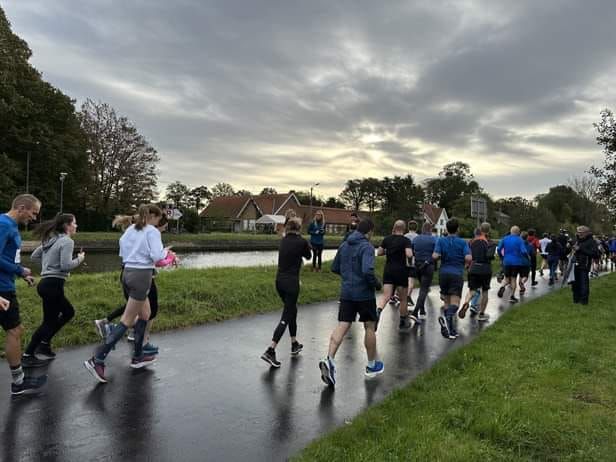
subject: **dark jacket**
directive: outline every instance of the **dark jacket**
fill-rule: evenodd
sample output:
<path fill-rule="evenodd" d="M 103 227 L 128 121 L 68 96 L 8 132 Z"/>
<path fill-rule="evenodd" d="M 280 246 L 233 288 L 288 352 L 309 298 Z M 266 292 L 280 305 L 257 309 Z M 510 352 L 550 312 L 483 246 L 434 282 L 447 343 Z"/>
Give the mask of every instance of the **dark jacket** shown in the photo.
<path fill-rule="evenodd" d="M 332 272 L 340 275 L 342 279 L 340 297 L 341 300 L 362 301 L 375 299 L 375 290 L 381 289 L 381 284 L 375 275 L 374 269 L 375 263 L 375 250 L 366 237 L 366 236 L 358 231 L 354 231 L 341 245 L 338 250 L 332 264 Z"/>
<path fill-rule="evenodd" d="M 324 245 L 325 226 L 323 222 L 319 223 L 313 220 L 308 227 L 308 232 L 310 235 L 310 244 L 320 246 Z"/>
<path fill-rule="evenodd" d="M 299 275 L 302 264 L 302 258 L 311 259 L 311 251 L 308 242 L 298 234 L 288 233 L 281 241 L 279 248 L 277 279 L 290 279 L 299 281 Z"/>
<path fill-rule="evenodd" d="M 593 259 L 596 259 L 600 257 L 599 250 L 593 236 L 589 234 L 583 238 L 578 238 L 574 245 L 576 261 L 576 267 L 590 271 Z"/>

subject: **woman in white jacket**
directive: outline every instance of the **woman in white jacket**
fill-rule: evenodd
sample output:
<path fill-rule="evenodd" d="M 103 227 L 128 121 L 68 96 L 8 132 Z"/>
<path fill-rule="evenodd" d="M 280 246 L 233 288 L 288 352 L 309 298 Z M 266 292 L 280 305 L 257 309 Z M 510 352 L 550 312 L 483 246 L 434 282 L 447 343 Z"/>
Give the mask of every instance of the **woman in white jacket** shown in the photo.
<path fill-rule="evenodd" d="M 165 258 L 168 250 L 163 247 L 160 231 L 156 228 L 162 216 L 162 210 L 155 205 L 144 204 L 139 207 L 137 220 L 124 233 L 120 239 L 120 254 L 122 258 L 124 269 L 122 283 L 129 296 L 125 311 L 120 321 L 107 336 L 105 343 L 97 348 L 93 357 L 83 363 L 87 370 L 101 383 L 107 383 L 104 373 L 106 357 L 125 333 L 127 329 L 134 325 L 135 345 L 134 353 L 130 366 L 134 368 L 140 368 L 155 362 L 157 356 L 143 354 L 143 342 L 146 326 L 151 313 L 148 297 L 156 262 Z"/>

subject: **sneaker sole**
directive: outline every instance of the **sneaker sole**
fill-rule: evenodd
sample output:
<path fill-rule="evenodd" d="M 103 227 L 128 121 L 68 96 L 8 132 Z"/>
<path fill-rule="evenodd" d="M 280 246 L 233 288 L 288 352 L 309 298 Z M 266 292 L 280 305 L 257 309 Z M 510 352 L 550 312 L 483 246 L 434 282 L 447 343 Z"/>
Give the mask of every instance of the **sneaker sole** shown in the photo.
<path fill-rule="evenodd" d="M 57 356 L 50 356 L 43 353 L 37 352 L 39 353 L 36 353 L 40 358 L 47 361 L 51 361 L 57 358 L 55 357 Z"/>
<path fill-rule="evenodd" d="M 272 367 L 276 368 L 280 368 L 281 364 L 277 364 L 273 363 L 270 359 L 263 355 L 260 358 L 267 363 Z"/>
<path fill-rule="evenodd" d="M 439 325 L 441 326 L 441 334 L 444 338 L 449 339 L 450 337 L 449 330 L 446 324 L 446 321 L 442 316 L 438 318 Z"/>
<path fill-rule="evenodd" d="M 130 367 L 134 369 L 138 369 L 146 367 L 152 364 L 156 363 L 157 359 L 155 357 L 154 359 L 150 361 L 137 363 L 132 363 L 131 361 Z"/>
<path fill-rule="evenodd" d="M 461 309 L 458 313 L 458 317 L 461 319 L 464 319 L 466 315 L 467 310 L 469 309 L 469 305 L 468 303 L 464 303 Z"/>
<path fill-rule="evenodd" d="M 319 368 L 321 372 L 321 378 L 324 383 L 330 387 L 335 387 L 335 383 L 331 380 L 329 373 L 329 369 L 325 361 L 320 361 L 319 364 Z"/>
<path fill-rule="evenodd" d="M 384 373 L 384 366 L 380 371 L 374 372 L 365 372 L 365 376 L 368 378 L 373 378 Z"/>
<path fill-rule="evenodd" d="M 292 351 L 291 354 L 293 356 L 298 356 L 299 354 L 303 349 L 303 348 L 297 351 Z"/>
<path fill-rule="evenodd" d="M 84 361 L 84 366 L 90 373 L 95 379 L 101 383 L 107 383 L 107 380 L 99 376 L 96 372 L 94 368 L 89 362 L 90 361 Z"/>

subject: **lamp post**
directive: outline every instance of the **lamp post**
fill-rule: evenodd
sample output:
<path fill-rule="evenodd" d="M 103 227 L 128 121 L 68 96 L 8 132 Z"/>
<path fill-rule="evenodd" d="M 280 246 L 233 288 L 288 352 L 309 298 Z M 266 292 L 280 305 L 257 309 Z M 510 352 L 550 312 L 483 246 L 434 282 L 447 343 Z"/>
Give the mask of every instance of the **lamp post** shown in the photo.
<path fill-rule="evenodd" d="M 313 197 L 313 188 L 317 186 L 321 183 L 317 182 L 310 186 L 310 217 L 312 220 L 312 215 Z"/>
<path fill-rule="evenodd" d="M 63 212 L 63 187 L 64 181 L 68 173 L 64 172 L 61 172 L 59 176 L 60 182 L 60 214 L 64 213 Z"/>

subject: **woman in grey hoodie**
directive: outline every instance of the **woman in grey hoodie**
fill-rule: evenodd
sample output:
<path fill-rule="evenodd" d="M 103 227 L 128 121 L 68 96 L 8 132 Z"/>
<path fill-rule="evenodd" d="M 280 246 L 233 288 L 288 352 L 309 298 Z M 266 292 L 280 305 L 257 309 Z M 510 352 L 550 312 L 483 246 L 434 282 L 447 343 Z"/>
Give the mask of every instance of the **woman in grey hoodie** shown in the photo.
<path fill-rule="evenodd" d="M 74 214 L 59 214 L 52 220 L 43 223 L 35 229 L 34 234 L 40 237 L 42 243 L 31 255 L 32 261 L 41 261 L 41 279 L 37 287 L 38 294 L 42 298 L 43 308 L 43 322 L 33 334 L 22 358 L 22 364 L 26 365 L 34 360 L 38 354 L 45 359 L 53 360 L 56 356 L 51 347 L 51 341 L 54 335 L 67 323 L 72 319 L 75 313 L 73 307 L 64 294 L 64 284 L 69 272 L 79 266 L 86 259 L 83 251 L 79 252 L 76 258 L 73 258 L 74 242 L 71 237 L 77 232 L 77 224 Z"/>

